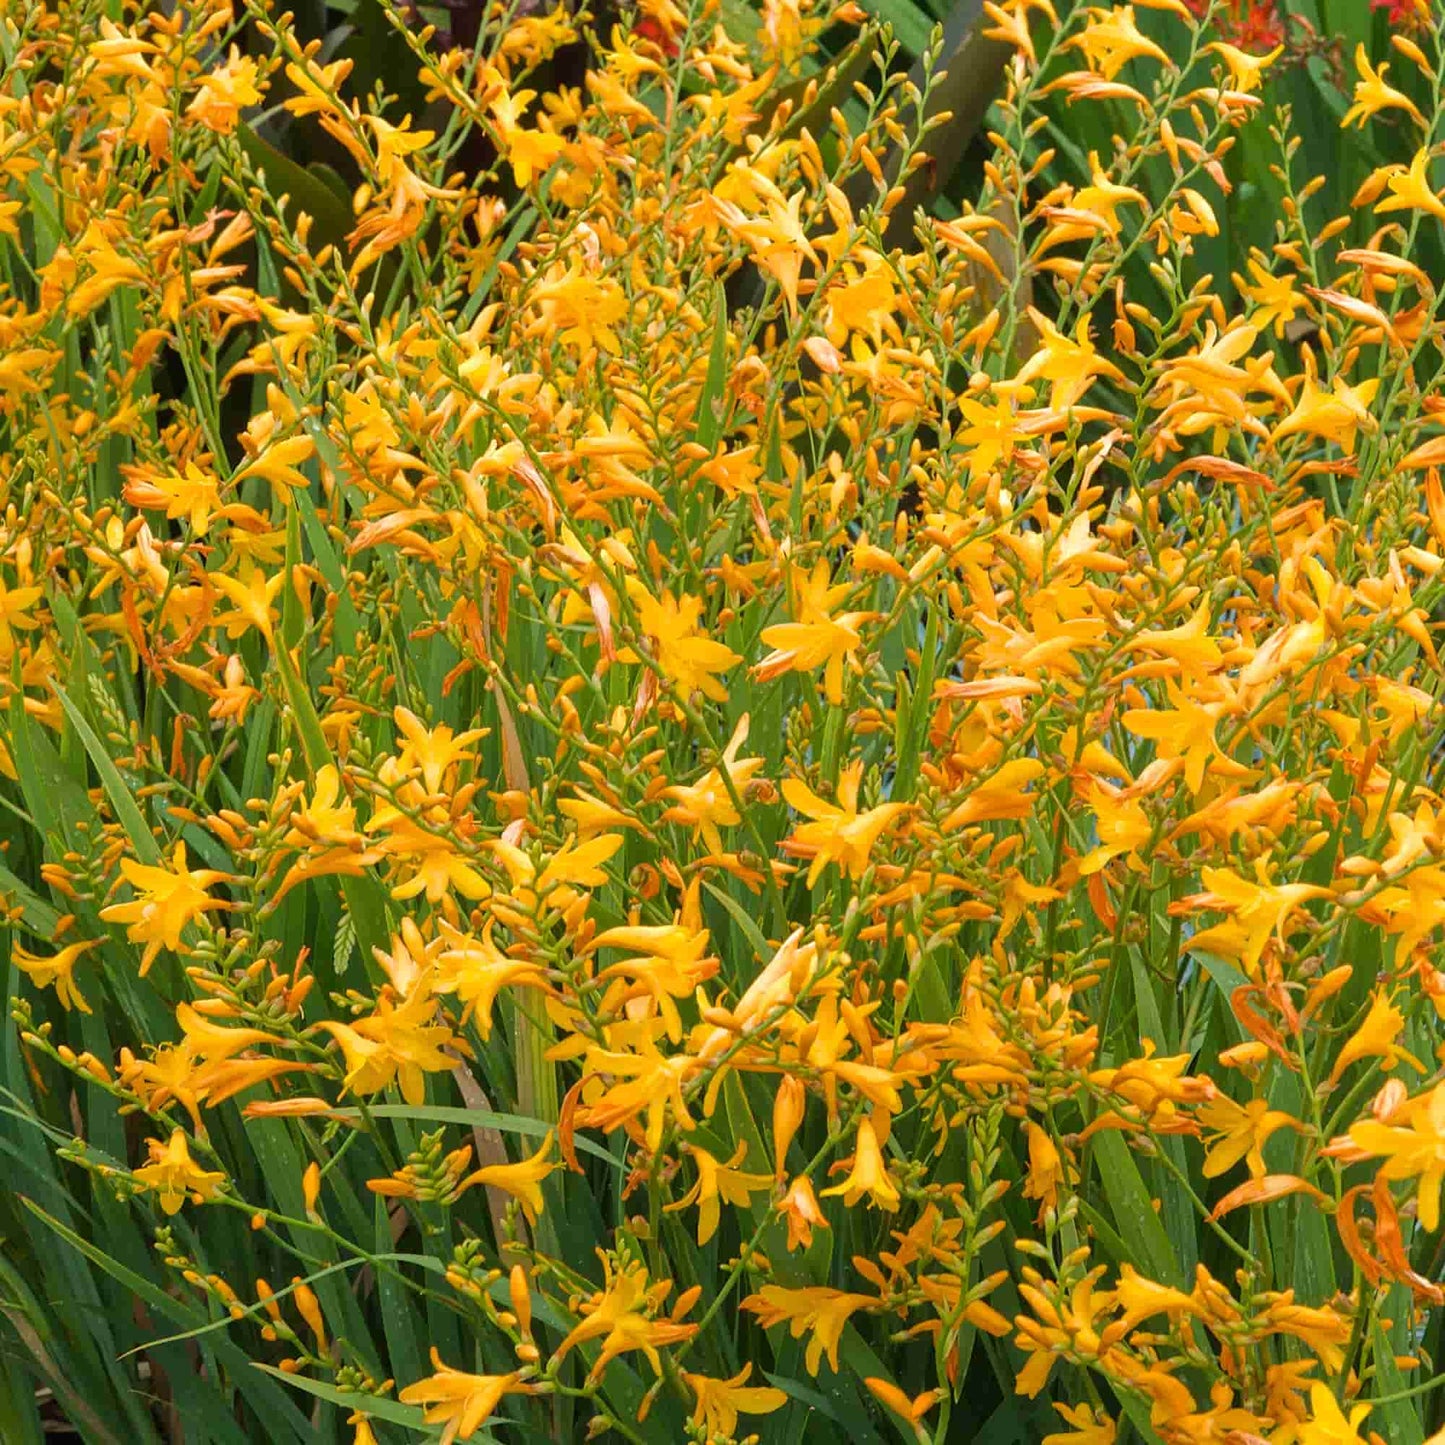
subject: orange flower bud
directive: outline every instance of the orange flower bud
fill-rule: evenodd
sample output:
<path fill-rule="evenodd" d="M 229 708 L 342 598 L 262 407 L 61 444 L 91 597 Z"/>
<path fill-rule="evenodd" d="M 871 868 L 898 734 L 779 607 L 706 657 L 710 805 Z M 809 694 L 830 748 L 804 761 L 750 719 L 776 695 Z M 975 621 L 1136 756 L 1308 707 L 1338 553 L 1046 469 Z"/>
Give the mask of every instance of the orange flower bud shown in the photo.
<path fill-rule="evenodd" d="M 774 1152 L 775 1174 L 780 1178 L 786 1174 L 786 1159 L 789 1147 L 803 1119 L 806 1105 L 806 1090 L 801 1080 L 792 1075 L 784 1075 L 780 1079 L 774 1103 L 773 1114 Z"/>

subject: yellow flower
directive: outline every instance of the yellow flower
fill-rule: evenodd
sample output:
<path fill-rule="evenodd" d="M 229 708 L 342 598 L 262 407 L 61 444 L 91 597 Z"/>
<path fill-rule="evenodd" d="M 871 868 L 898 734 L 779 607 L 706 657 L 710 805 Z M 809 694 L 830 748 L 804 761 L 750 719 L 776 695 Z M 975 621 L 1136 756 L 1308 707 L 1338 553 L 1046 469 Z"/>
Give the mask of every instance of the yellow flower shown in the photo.
<path fill-rule="evenodd" d="M 864 767 L 861 758 L 845 767 L 839 778 L 836 803 L 826 803 L 799 779 L 791 778 L 783 781 L 782 792 L 789 805 L 811 821 L 798 826 L 783 845 L 790 851 L 812 859 L 807 881 L 811 888 L 829 862 L 837 864 L 851 878 L 860 878 L 867 869 L 872 848 L 885 829 L 908 808 L 904 803 L 885 803 L 860 813 L 858 809 L 858 793 Z"/>
<path fill-rule="evenodd" d="M 1240 94 L 1251 94 L 1260 88 L 1263 73 L 1284 53 L 1282 44 L 1263 56 L 1250 55 L 1234 46 L 1223 42 L 1213 42 L 1206 48 L 1219 55 L 1225 62 L 1230 74 L 1231 89 Z"/>
<path fill-rule="evenodd" d="M 173 1131 L 168 1145 L 154 1139 L 146 1141 L 151 1163 L 134 1171 L 134 1178 L 159 1194 L 162 1208 L 167 1215 L 176 1214 L 189 1197 L 195 1204 L 210 1202 L 227 1178 L 223 1172 L 202 1170 L 191 1157 L 184 1131 L 178 1128 Z"/>
<path fill-rule="evenodd" d="M 207 535 L 213 513 L 221 509 L 218 479 L 202 471 L 194 462 L 187 461 L 183 472 L 159 472 L 140 466 L 123 466 L 119 469 L 126 480 L 123 492 L 126 502 L 143 509 L 164 510 L 168 519 L 186 517 L 194 535 L 201 538 Z"/>
<path fill-rule="evenodd" d="M 1226 868 L 1203 868 L 1200 875 L 1208 891 L 1180 901 L 1191 909 L 1200 908 L 1217 909 L 1229 913 L 1229 921 L 1198 932 L 1190 939 L 1190 947 L 1214 952 L 1239 961 L 1246 973 L 1254 974 L 1266 944 L 1272 937 L 1282 942 L 1288 933 L 1287 922 L 1306 900 L 1330 896 L 1328 889 L 1301 883 L 1275 885 L 1270 883 L 1265 859 L 1256 860 L 1256 878 L 1253 882 Z"/>
<path fill-rule="evenodd" d="M 502 989 L 513 986 L 543 989 L 547 987 L 546 970 L 540 964 L 506 956 L 493 940 L 493 922 L 487 923 L 480 938 L 465 934 L 443 920 L 439 926 L 446 947 L 437 958 L 437 975 L 433 986 L 436 993 L 455 994 L 463 1003 L 462 1022 L 474 1022 L 483 1039 L 490 1038 L 495 1000 Z"/>
<path fill-rule="evenodd" d="M 663 815 L 664 821 L 681 823 L 698 831 L 712 855 L 722 855 L 725 850 L 720 828 L 737 826 L 742 820 L 733 803 L 728 781 L 741 798 L 744 788 L 765 762 L 762 758 L 737 756 L 748 735 L 749 717 L 743 714 L 717 766 L 712 768 L 694 784 L 667 786 L 663 795 L 673 800 L 673 804 Z"/>
<path fill-rule="evenodd" d="M 1222 1094 L 1198 1106 L 1196 1118 L 1215 1135 L 1206 1154 L 1203 1169 L 1205 1178 L 1218 1178 L 1244 1158 L 1252 1178 L 1262 1178 L 1266 1170 L 1262 1155 L 1263 1146 L 1271 1135 L 1282 1127 L 1300 1127 L 1293 1116 L 1283 1111 L 1270 1110 L 1266 1099 L 1253 1099 L 1243 1106 Z"/>
<path fill-rule="evenodd" d="M 535 1154 L 516 1163 L 485 1165 L 472 1172 L 462 1183 L 461 1189 L 477 1186 L 500 1189 L 518 1199 L 529 1222 L 534 1223 L 545 1207 L 540 1184 L 559 1166 L 547 1160 L 553 1144 L 553 1133 L 549 1130 L 542 1145 Z"/>
<path fill-rule="evenodd" d="M 1383 177 L 1391 194 L 1388 199 L 1376 202 L 1374 209 L 1378 212 L 1387 212 L 1412 209 L 1425 211 L 1445 220 L 1445 204 L 1430 186 L 1426 172 L 1430 157 L 1429 148 L 1420 148 L 1408 168 L 1398 165 L 1389 166 L 1376 171 L 1365 184 Z"/>
<path fill-rule="evenodd" d="M 185 112 L 208 129 L 220 134 L 230 134 L 236 127 L 241 110 L 258 104 L 263 97 L 257 60 L 252 57 L 242 56 L 237 46 L 232 46 L 228 60 L 216 69 L 201 76 L 198 82 L 198 91 Z"/>
<path fill-rule="evenodd" d="M 1193 795 L 1203 787 L 1206 771 L 1225 758 L 1216 741 L 1216 727 L 1228 708 L 1228 699 L 1190 693 L 1171 681 L 1165 685 L 1169 708 L 1138 708 L 1125 710 L 1121 718 L 1124 726 L 1136 736 L 1154 741 L 1159 759 L 1167 760 L 1183 759 L 1185 783 Z"/>
<path fill-rule="evenodd" d="M 1261 331 L 1272 324 L 1276 338 L 1284 337 L 1286 325 L 1304 308 L 1305 301 L 1294 289 L 1295 275 L 1274 276 L 1257 253 L 1249 258 L 1247 266 L 1253 281 L 1247 284 L 1237 273 L 1232 276 L 1237 289 L 1254 303 L 1256 308 L 1249 315 L 1250 324 Z"/>
<path fill-rule="evenodd" d="M 284 572 L 278 571 L 269 579 L 260 568 L 251 565 L 242 581 L 223 572 L 210 576 L 211 584 L 233 603 L 232 609 L 217 616 L 216 623 L 224 626 L 228 637 L 234 639 L 253 629 L 258 630 L 269 644 L 273 642 L 273 631 L 277 610 L 274 604 L 284 582 Z"/>
<path fill-rule="evenodd" d="M 181 935 L 185 927 L 208 910 L 228 908 L 227 902 L 211 898 L 205 890 L 214 883 L 228 880 L 228 875 L 213 869 L 189 870 L 184 841 L 176 841 L 171 867 L 143 865 L 127 858 L 121 861 L 121 874 L 139 896 L 129 902 L 110 905 L 100 911 L 102 920 L 127 924 L 127 939 L 146 944 L 139 971 L 143 978 L 162 947 L 172 951 L 181 949 Z"/>
<path fill-rule="evenodd" d="M 1310 1396 L 1311 1419 L 1302 1425 L 1295 1436 L 1298 1445 L 1367 1445 L 1365 1438 L 1359 1434 L 1358 1428 L 1372 1408 L 1368 1403 L 1355 1405 L 1347 1418 L 1327 1385 L 1317 1381 L 1311 1385 Z"/>
<path fill-rule="evenodd" d="M 12 943 L 11 961 L 31 978 L 36 985 L 42 988 L 54 985 L 58 1002 L 68 1011 L 73 1007 L 85 1014 L 93 1012 L 74 981 L 74 968 L 80 956 L 89 949 L 97 946 L 100 940 L 90 940 L 67 945 L 54 955 L 40 956 L 29 952 L 17 943 Z"/>
<path fill-rule="evenodd" d="M 12 629 L 31 630 L 40 625 L 28 610 L 43 598 L 44 592 L 40 586 L 21 586 L 7 588 L 4 578 L 0 576 L 0 662 L 8 662 L 13 653 L 15 641 Z"/>
<path fill-rule="evenodd" d="M 1083 31 L 1067 44 L 1083 51 L 1087 65 L 1108 80 L 1112 80 L 1127 62 L 1133 58 L 1148 57 L 1158 60 L 1170 69 L 1174 68 L 1166 52 L 1138 30 L 1132 5 L 1121 5 L 1108 11 L 1098 8 L 1088 9 L 1089 20 Z"/>
<path fill-rule="evenodd" d="M 804 1362 L 810 1374 L 816 1376 L 825 1350 L 832 1370 L 838 1371 L 838 1349 L 842 1333 L 852 1315 L 860 1309 L 878 1303 L 870 1296 L 818 1286 L 790 1289 L 777 1285 L 767 1285 L 741 1302 L 741 1308 L 757 1315 L 760 1323 L 766 1329 L 787 1321 L 793 1339 L 811 1334 L 805 1353 Z"/>
<path fill-rule="evenodd" d="M 684 1196 L 666 1207 L 668 1213 L 696 1204 L 698 1208 L 698 1244 L 705 1245 L 715 1233 L 720 1219 L 720 1200 L 740 1208 L 748 1207 L 751 1193 L 771 1189 L 774 1182 L 773 1175 L 746 1172 L 739 1168 L 748 1153 L 747 1141 L 742 1141 L 726 1164 L 701 1148 L 684 1146 L 693 1159 L 698 1171 L 698 1179 Z"/>
<path fill-rule="evenodd" d="M 712 675 L 731 669 L 741 658 L 728 647 L 699 633 L 698 624 L 704 605 L 700 599 L 686 595 L 675 599 L 670 592 L 664 592 L 660 600 L 653 597 L 638 579 L 628 577 L 627 591 L 637 609 L 641 629 L 651 640 L 653 657 L 659 669 L 685 699 L 698 692 L 715 701 L 726 701 L 727 691 Z"/>
<path fill-rule="evenodd" d="M 1408 1062 L 1419 1072 L 1424 1072 L 1424 1065 L 1396 1042 L 1405 1025 L 1404 1015 L 1393 1003 L 1387 993 L 1378 992 L 1373 996 L 1370 1009 L 1364 1021 L 1345 1043 L 1334 1063 L 1329 1076 L 1329 1083 L 1336 1083 L 1349 1065 L 1367 1057 L 1381 1057 L 1385 1069 L 1393 1069 L 1403 1060 Z"/>
<path fill-rule="evenodd" d="M 739 1414 L 759 1415 L 771 1413 L 785 1406 L 789 1398 L 784 1391 L 770 1386 L 747 1387 L 746 1383 L 752 1372 L 752 1363 L 747 1363 L 741 1372 L 729 1379 L 723 1380 L 683 1371 L 682 1377 L 694 1394 L 697 1402 L 692 1418 L 694 1424 L 704 1426 L 709 1438 L 730 1439 L 735 1435 Z"/>
<path fill-rule="evenodd" d="M 517 127 L 501 134 L 504 154 L 511 167 L 515 184 L 520 188 L 528 186 L 534 178 L 545 173 L 566 148 L 566 138 L 546 130 Z"/>
<path fill-rule="evenodd" d="M 613 981 L 605 997 L 605 1007 L 615 1011 L 625 1008 L 631 1015 L 636 1002 L 648 998 L 664 1020 L 668 1036 L 675 1044 L 683 1039 L 683 1024 L 675 1000 L 691 998 L 700 984 L 717 972 L 717 959 L 708 957 L 709 930 L 687 926 L 680 921 L 667 925 L 631 925 L 606 930 L 591 941 L 590 949 L 610 948 L 630 951 L 632 956 L 608 965 L 598 972 L 597 979 Z"/>
<path fill-rule="evenodd" d="M 805 1249 L 811 1246 L 814 1227 L 829 1228 L 809 1177 L 804 1174 L 796 1177 L 788 1187 L 777 1207 L 785 1217 L 788 1231 L 787 1247 L 790 1253 L 800 1246 Z"/>
<path fill-rule="evenodd" d="M 420 1107 L 425 1098 L 425 1072 L 447 1072 L 456 1067 L 457 1059 L 443 1051 L 458 1044 L 449 1025 L 437 1022 L 437 1006 L 428 988 L 420 986 L 398 1006 L 386 993 L 378 998 L 375 1011 L 351 1025 L 324 1019 L 317 1026 L 331 1033 L 341 1047 L 346 1064 L 345 1087 L 360 1095 L 377 1092 L 396 1080 L 407 1103 Z"/>
<path fill-rule="evenodd" d="M 591 277 L 572 266 L 564 270 L 559 264 L 531 291 L 530 298 L 550 328 L 559 333 L 563 342 L 583 355 L 596 347 L 611 354 L 621 346 L 615 327 L 628 314 L 628 301 L 621 287 L 609 277 Z"/>
<path fill-rule="evenodd" d="M 469 1440 L 490 1418 L 505 1394 L 525 1391 L 520 1372 L 513 1372 L 503 1375 L 477 1375 L 464 1372 L 444 1365 L 435 1346 L 431 1348 L 431 1359 L 436 1373 L 401 1389 L 397 1397 L 403 1404 L 419 1404 L 427 1406 L 424 1417 L 426 1424 L 445 1424 L 438 1445 L 450 1445 L 455 1440 Z"/>
<path fill-rule="evenodd" d="M 1380 377 L 1371 377 L 1351 388 L 1342 377 L 1336 377 L 1330 391 L 1319 388 L 1312 358 L 1307 353 L 1306 372 L 1301 390 L 1293 410 L 1274 429 L 1270 440 L 1276 445 L 1284 437 L 1295 434 L 1304 434 L 1337 443 L 1347 456 L 1353 455 L 1358 430 L 1375 431 L 1377 423 L 1368 408 L 1380 386 Z"/>
<path fill-rule="evenodd" d="M 581 1320 L 560 1343 L 552 1359 L 560 1360 L 577 1344 L 600 1338 L 603 1342 L 599 1355 L 588 1376 L 589 1381 L 600 1379 L 610 1360 L 625 1352 L 641 1349 L 659 1378 L 663 1372 L 657 1348 L 691 1339 L 698 1326 L 657 1319 L 653 1316 L 671 1290 L 670 1279 L 649 1284 L 647 1267 L 638 1261 L 616 1267 L 612 1258 L 604 1254 L 604 1287 L 580 1303 Z"/>
<path fill-rule="evenodd" d="M 755 676 L 766 681 L 788 671 L 811 671 L 822 665 L 825 669 L 825 693 L 828 701 L 836 707 L 842 703 L 842 662 L 862 645 L 856 626 L 872 614 L 862 612 L 846 612 L 835 617 L 831 610 L 850 592 L 847 584 L 829 587 L 829 568 L 826 559 L 820 559 L 811 574 L 794 588 L 794 621 L 763 628 L 760 639 L 775 650 L 754 667 Z"/>
<path fill-rule="evenodd" d="M 1040 1200 L 1040 1219 L 1046 1211 L 1057 1207 L 1060 1186 L 1068 1181 L 1073 1172 L 1066 1163 L 1049 1132 L 1029 1120 L 1026 1126 L 1028 1142 L 1028 1176 L 1023 1192 L 1026 1197 Z"/>
<path fill-rule="evenodd" d="M 1385 83 L 1384 76 L 1389 64 L 1382 63 L 1377 70 L 1371 66 L 1364 43 L 1358 43 L 1354 57 L 1357 70 L 1361 78 L 1354 87 L 1353 98 L 1354 102 L 1341 121 L 1341 127 L 1346 128 L 1355 122 L 1362 130 L 1367 119 L 1387 108 L 1405 109 L 1422 127 L 1425 123 L 1423 115 L 1409 97 Z"/>
<path fill-rule="evenodd" d="M 1411 1101 L 1404 1112 L 1405 1124 L 1385 1123 L 1373 1119 L 1356 1122 L 1349 1131 L 1349 1139 L 1367 1154 L 1386 1158 L 1380 1172 L 1386 1180 L 1418 1179 L 1418 1209 L 1420 1225 L 1432 1233 L 1440 1223 L 1440 1191 L 1445 1179 L 1445 1084 L 1439 1084 L 1429 1094 Z"/>
<path fill-rule="evenodd" d="M 1071 1428 L 1068 1433 L 1058 1432 L 1044 1436 L 1040 1445 L 1114 1445 L 1117 1431 L 1114 1421 L 1101 1409 L 1096 1413 L 1093 1406 L 1086 1404 L 1074 1406 L 1053 1402 L 1053 1408 Z"/>
<path fill-rule="evenodd" d="M 1091 319 L 1087 311 L 1079 316 L 1073 339 L 1060 332 L 1049 318 L 1031 306 L 1027 312 L 1039 336 L 1038 347 L 1018 372 L 1015 381 L 1021 385 L 1038 377 L 1051 383 L 1049 406 L 1052 410 L 1065 411 L 1080 401 L 1096 376 L 1107 376 L 1120 381 L 1123 375 L 1115 365 L 1097 352 L 1091 337 Z M 970 466 L 978 470 L 976 452 L 970 459 Z M 970 403 L 965 397 L 960 405 L 966 409 Z M 1009 416 L 1008 423 L 1011 433 L 1014 420 Z"/>
<path fill-rule="evenodd" d="M 414 769 L 420 770 L 425 791 L 429 794 L 438 794 L 450 769 L 475 760 L 475 751 L 467 745 L 486 736 L 487 728 L 470 729 L 456 736 L 448 725 L 438 725 L 428 730 L 419 718 L 407 708 L 398 705 L 393 711 L 393 718 L 405 741 L 399 757 L 399 771 L 404 774 Z"/>
<path fill-rule="evenodd" d="M 887 1169 L 872 1119 L 866 1119 L 859 1125 L 855 1140 L 855 1151 L 847 1177 L 839 1184 L 820 1192 L 822 1197 L 842 1195 L 844 1204 L 850 1206 L 865 1194 L 879 1207 L 889 1212 L 896 1211 L 901 1200 L 898 1189 Z"/>

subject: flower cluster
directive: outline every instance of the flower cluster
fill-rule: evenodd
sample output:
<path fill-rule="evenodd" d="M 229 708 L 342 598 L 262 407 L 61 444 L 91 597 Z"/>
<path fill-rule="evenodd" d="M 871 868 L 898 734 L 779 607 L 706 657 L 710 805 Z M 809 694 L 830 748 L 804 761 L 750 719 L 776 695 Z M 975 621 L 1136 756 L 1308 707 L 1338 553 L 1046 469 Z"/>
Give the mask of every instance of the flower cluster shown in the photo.
<path fill-rule="evenodd" d="M 1362 184 L 1336 214 L 1273 87 L 1288 37 L 1238 27 L 1284 7 L 986 0 L 981 39 L 1000 55 L 1000 91 L 968 192 L 918 207 L 949 96 L 936 49 L 913 72 L 857 6 L 766 0 L 754 34 L 705 1 L 645 0 L 631 28 L 566 8 L 489 8 L 473 44 L 367 2 L 404 65 L 410 108 L 261 0 L 172 7 L 61 0 L 0 7 L 0 832 L 11 985 L 3 1141 L 29 1182 L 2 1218 L 43 1245 L 5 1266 L 13 1342 L 79 1429 L 111 1397 L 134 1439 L 163 1439 L 161 1414 L 216 1419 L 216 1439 L 387 1441 L 436 1426 L 447 1444 L 514 1427 L 542 1440 L 1048 1439 L 1332 1445 L 1420 1439 L 1443 1420 L 1445 1129 L 1445 723 L 1436 640 L 1445 606 L 1444 52 L 1422 0 L 1352 59 L 1339 142 L 1370 147 Z M 96 1325 L 44 1314 L 80 1280 Z M 1080 148 L 1069 117 L 1099 114 L 1108 142 Z"/>

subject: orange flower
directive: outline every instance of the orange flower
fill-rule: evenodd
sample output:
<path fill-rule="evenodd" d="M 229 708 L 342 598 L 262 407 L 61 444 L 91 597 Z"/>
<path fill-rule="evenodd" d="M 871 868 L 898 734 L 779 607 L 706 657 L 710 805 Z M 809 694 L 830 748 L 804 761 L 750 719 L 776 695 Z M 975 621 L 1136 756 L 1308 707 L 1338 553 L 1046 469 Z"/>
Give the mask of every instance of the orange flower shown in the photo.
<path fill-rule="evenodd" d="M 782 792 L 789 805 L 812 821 L 798 825 L 784 845 L 789 851 L 812 859 L 807 881 L 811 888 L 829 863 L 836 863 L 850 878 L 861 878 L 868 866 L 870 854 L 879 837 L 908 806 L 900 803 L 884 803 L 860 813 L 858 809 L 858 794 L 864 768 L 861 759 L 842 769 L 837 790 L 837 803 L 826 803 L 799 779 L 791 778 L 783 781 Z"/>

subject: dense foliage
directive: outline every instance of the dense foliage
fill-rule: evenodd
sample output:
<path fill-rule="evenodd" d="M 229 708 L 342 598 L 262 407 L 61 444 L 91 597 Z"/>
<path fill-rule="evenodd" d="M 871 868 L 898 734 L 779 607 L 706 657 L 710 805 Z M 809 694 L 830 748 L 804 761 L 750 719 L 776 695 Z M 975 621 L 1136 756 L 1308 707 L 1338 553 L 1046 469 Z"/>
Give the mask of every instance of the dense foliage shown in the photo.
<path fill-rule="evenodd" d="M 1425 0 L 1350 5 L 1349 33 L 1275 3 L 996 1 L 913 59 L 856 5 L 765 0 L 756 19 L 658 0 L 602 17 L 542 6 L 421 16 L 358 0 L 350 42 L 255 1 L 14 0 L 0 7 L 0 887 L 9 1020 L 0 1040 L 0 1439 L 20 1445 L 62 1419 L 86 1441 L 689 1440 L 1416 1445 L 1445 1421 L 1445 1068 L 1445 800 L 1438 638 L 1445 591 L 1444 53 Z M 960 124 L 963 66 L 999 90 L 980 134 Z"/>

